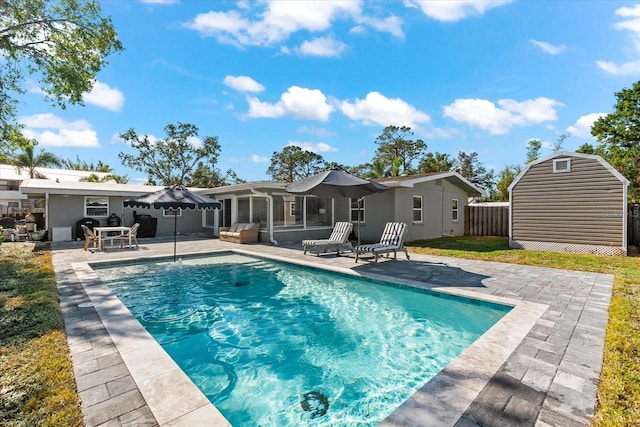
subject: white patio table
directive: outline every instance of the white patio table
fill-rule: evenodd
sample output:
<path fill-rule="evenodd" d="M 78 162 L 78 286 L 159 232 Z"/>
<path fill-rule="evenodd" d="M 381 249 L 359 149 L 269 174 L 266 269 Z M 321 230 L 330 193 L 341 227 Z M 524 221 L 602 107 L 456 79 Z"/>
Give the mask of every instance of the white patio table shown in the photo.
<path fill-rule="evenodd" d="M 111 247 L 113 247 L 113 242 L 114 238 L 128 237 L 128 243 L 127 247 L 132 247 L 131 228 L 124 226 L 108 226 L 104 227 L 94 227 L 93 231 L 94 231 L 98 239 L 97 246 L 98 250 L 101 250 L 102 246 L 102 241 L 110 239 L 111 241 Z"/>

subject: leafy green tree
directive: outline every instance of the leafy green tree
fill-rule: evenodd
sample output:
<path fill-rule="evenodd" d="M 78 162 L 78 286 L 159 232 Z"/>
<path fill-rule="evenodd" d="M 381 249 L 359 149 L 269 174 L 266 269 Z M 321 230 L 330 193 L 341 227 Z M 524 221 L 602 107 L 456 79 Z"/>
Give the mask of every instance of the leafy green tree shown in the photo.
<path fill-rule="evenodd" d="M 14 164 L 19 174 L 24 170 L 28 171 L 29 178 L 46 178 L 46 176 L 36 170 L 39 168 L 43 168 L 55 166 L 59 167 L 61 163 L 57 156 L 49 152 L 42 150 L 38 153 L 35 152 L 35 147 L 38 143 L 33 140 L 32 144 L 23 147 L 22 152 L 15 156 L 12 160 L 13 166 Z"/>
<path fill-rule="evenodd" d="M 53 105 L 65 108 L 67 104 L 83 104 L 83 95 L 92 89 L 96 75 L 107 65 L 106 57 L 123 49 L 110 18 L 102 17 L 99 0 L 0 0 L 0 134 L 2 143 L 6 143 L 5 136 L 13 130 L 19 96 L 26 91 L 24 83 L 27 74 L 35 78 L 46 98 Z"/>
<path fill-rule="evenodd" d="M 393 162 L 391 167 L 389 171 L 389 176 L 396 177 L 401 175 L 402 160 L 400 157 L 396 157 Z"/>
<path fill-rule="evenodd" d="M 450 156 L 449 154 L 443 153 L 438 152 L 434 153 L 429 152 L 420 160 L 418 168 L 419 173 L 428 173 L 443 172 L 452 170 L 454 166 L 455 162 Z"/>
<path fill-rule="evenodd" d="M 3 128 L 0 122 L 0 163 L 12 164 L 14 156 L 17 151 L 26 149 L 27 147 L 37 145 L 37 141 L 28 139 L 22 134 L 20 125 L 8 125 Z"/>
<path fill-rule="evenodd" d="M 89 162 L 82 160 L 77 156 L 75 161 L 70 160 L 69 158 L 65 158 L 61 159 L 61 164 L 63 168 L 71 170 L 88 171 L 106 173 L 112 172 L 113 168 L 99 160 L 95 165 L 93 161 Z"/>
<path fill-rule="evenodd" d="M 412 163 L 423 155 L 427 145 L 420 139 L 414 140 L 409 138 L 413 135 L 410 127 L 404 126 L 400 127 L 391 125 L 383 128 L 383 133 L 376 138 L 375 142 L 378 146 L 374 159 L 382 162 L 389 170 L 393 170 L 395 159 L 400 159 L 399 163 L 400 169 L 396 174 L 410 174 L 415 173 Z"/>
<path fill-rule="evenodd" d="M 271 176 L 273 181 L 282 182 L 292 182 L 315 175 L 325 170 L 326 163 L 321 155 L 305 150 L 297 146 L 285 146 L 281 152 L 274 152 L 271 158 L 271 163 L 267 170 L 267 174 Z"/>
<path fill-rule="evenodd" d="M 199 162 L 197 167 L 192 176 L 190 181 L 187 184 L 188 186 L 204 188 L 213 188 L 235 184 L 246 182 L 244 180 L 240 179 L 234 171 L 230 169 L 224 174 L 218 169 L 211 168 L 210 166 L 206 165 L 202 162 Z"/>
<path fill-rule="evenodd" d="M 96 164 L 82 160 L 77 156 L 75 161 L 73 161 L 68 158 L 61 159 L 61 167 L 65 169 L 83 171 L 98 172 L 104 174 L 101 178 L 97 173 L 93 173 L 79 180 L 82 182 L 105 182 L 128 183 L 129 179 L 128 175 L 118 175 L 114 173 L 113 168 L 99 160 Z"/>
<path fill-rule="evenodd" d="M 113 182 L 117 183 L 124 184 L 128 183 L 129 179 L 128 175 L 107 174 L 100 177 L 97 173 L 92 173 L 85 177 L 79 179 L 80 182 L 89 182 L 100 183 Z"/>
<path fill-rule="evenodd" d="M 492 171 L 487 171 L 485 166 L 478 160 L 478 153 L 475 152 L 467 153 L 460 151 L 456 160 L 455 161 L 454 170 L 471 182 L 490 192 L 494 185 L 494 176 Z"/>
<path fill-rule="evenodd" d="M 594 123 L 591 129 L 591 134 L 596 137 L 600 144 L 598 148 L 603 158 L 630 181 L 629 198 L 632 202 L 640 200 L 640 80 L 630 88 L 625 88 L 615 94 L 617 100 L 614 108 L 614 112 L 598 118 Z"/>
<path fill-rule="evenodd" d="M 389 176 L 390 174 L 389 168 L 387 168 L 383 160 L 379 158 L 375 158 L 370 164 L 369 172 L 364 176 L 370 179 L 377 178 L 381 178 Z"/>
<path fill-rule="evenodd" d="M 357 175 L 357 167 L 351 167 L 334 161 L 328 162 L 325 161 L 324 165 L 324 169 L 325 171 L 333 169 L 341 169 L 350 173 Z"/>
<path fill-rule="evenodd" d="M 570 133 L 567 133 L 558 135 L 553 144 L 553 152 L 556 153 L 561 151 L 563 147 L 564 143 L 564 141 L 570 137 L 571 135 Z"/>
<path fill-rule="evenodd" d="M 589 154 L 593 155 L 595 154 L 599 155 L 600 154 L 598 148 L 588 143 L 584 143 L 577 149 L 576 150 L 577 153 Z"/>
<path fill-rule="evenodd" d="M 118 156 L 124 166 L 147 174 L 148 183 L 152 185 L 185 185 L 191 181 L 198 162 L 205 162 L 208 167 L 214 168 L 220 152 L 220 147 L 217 137 L 208 136 L 203 139 L 201 145 L 197 147 L 191 142 L 198 137 L 198 129 L 195 125 L 183 123 L 169 124 L 164 128 L 167 138 L 155 140 L 151 139 L 146 135 L 139 136 L 133 128 L 118 136 L 135 150 L 137 150 L 137 155 L 120 152 Z"/>
<path fill-rule="evenodd" d="M 521 171 L 521 167 L 518 165 L 507 165 L 498 173 L 498 180 L 496 184 L 496 188 L 497 190 L 493 198 L 497 201 L 509 201 L 509 193 L 508 189 L 511 184 L 517 176 Z"/>
<path fill-rule="evenodd" d="M 353 167 L 349 168 L 345 168 L 351 173 L 357 176 L 369 179 L 373 179 L 386 177 L 390 175 L 390 168 L 387 167 L 382 159 L 378 158 L 374 158 L 372 162 L 363 164 Z"/>
<path fill-rule="evenodd" d="M 527 148 L 526 159 L 525 164 L 531 163 L 539 158 L 540 152 L 542 145 L 542 140 L 536 138 L 528 140 L 527 144 Z"/>

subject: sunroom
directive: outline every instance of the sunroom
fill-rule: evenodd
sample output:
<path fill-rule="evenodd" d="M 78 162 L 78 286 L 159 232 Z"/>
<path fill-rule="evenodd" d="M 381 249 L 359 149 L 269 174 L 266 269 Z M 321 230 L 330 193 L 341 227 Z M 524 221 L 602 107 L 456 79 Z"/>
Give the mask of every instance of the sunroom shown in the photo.
<path fill-rule="evenodd" d="M 325 237 L 336 221 L 346 220 L 349 214 L 349 200 L 338 198 L 324 198 L 313 196 L 299 196 L 288 193 L 284 190 L 285 183 L 265 181 L 239 184 L 205 190 L 201 192 L 223 203 L 223 207 L 219 213 L 218 226 L 229 226 L 236 222 L 245 223 L 260 223 L 260 235 L 259 240 L 264 242 L 279 243 L 296 242 L 304 239 Z M 211 220 L 212 224 L 214 212 L 210 212 Z"/>

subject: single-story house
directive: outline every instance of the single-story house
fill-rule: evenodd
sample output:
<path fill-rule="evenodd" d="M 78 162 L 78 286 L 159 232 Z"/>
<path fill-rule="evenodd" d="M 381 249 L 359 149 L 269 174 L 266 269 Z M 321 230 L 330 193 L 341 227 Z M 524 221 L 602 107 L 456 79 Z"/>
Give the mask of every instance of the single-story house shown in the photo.
<path fill-rule="evenodd" d="M 358 204 L 358 200 L 340 197 L 326 198 L 311 196 L 298 196 L 285 192 L 286 183 L 267 181 L 260 181 L 207 189 L 193 189 L 198 192 L 220 201 L 223 207 L 215 211 L 183 211 L 178 218 L 178 231 L 183 234 L 202 233 L 217 236 L 219 227 L 232 225 L 237 222 L 260 222 L 259 241 L 275 244 L 300 242 L 304 239 L 327 238 L 336 221 L 350 221 L 354 222 L 354 233 L 360 233 L 361 241 L 378 241 L 386 222 L 405 222 L 408 226 L 406 241 L 435 238 L 445 235 L 462 235 L 464 231 L 464 208 L 470 198 L 482 196 L 483 191 L 455 172 L 385 178 L 378 181 L 389 187 L 386 191 L 368 196 Z M 134 217 L 151 216 L 157 223 L 156 236 L 170 236 L 173 232 L 173 215 L 156 209 L 124 208 L 123 200 L 158 190 L 163 187 L 122 184 L 78 182 L 58 182 L 50 180 L 30 179 L 22 182 L 21 191 L 31 199 L 41 199 L 45 209 L 46 228 L 50 231 L 50 240 L 76 240 L 76 223 L 86 218 L 94 218 L 102 225 L 108 225 L 114 213 L 126 227 L 134 224 Z"/>
<path fill-rule="evenodd" d="M 100 226 L 113 225 L 109 222 L 116 216 L 122 226 L 132 226 L 135 220 L 143 222 L 138 233 L 138 237 L 173 236 L 174 218 L 173 212 L 166 212 L 162 209 L 124 207 L 123 200 L 156 191 L 165 187 L 159 186 L 82 182 L 57 181 L 46 179 L 27 179 L 20 185 L 20 191 L 30 199 L 39 200 L 44 207 L 45 229 L 49 231 L 49 240 L 58 241 L 79 239 L 76 230 L 78 221 L 88 218 L 95 219 Z M 213 236 L 218 227 L 215 211 L 177 210 L 178 232 L 183 234 L 200 233 L 209 233 Z"/>
<path fill-rule="evenodd" d="M 627 192 L 629 181 L 599 156 L 569 152 L 559 152 L 528 164 L 509 187 L 510 198 L 509 243 L 511 248 L 617 255 L 627 255 Z"/>
<path fill-rule="evenodd" d="M 299 242 L 304 239 L 325 238 L 329 235 L 334 223 L 340 221 L 353 221 L 355 234 L 360 233 L 361 241 L 379 241 L 385 223 L 393 221 L 408 223 L 407 241 L 435 238 L 445 235 L 464 235 L 464 208 L 470 198 L 484 196 L 483 191 L 454 171 L 430 174 L 394 177 L 375 180 L 389 187 L 386 191 L 365 197 L 359 206 L 357 200 L 340 197 L 326 198 L 293 195 L 285 191 L 285 183 L 267 181 L 253 182 L 202 190 L 202 193 L 223 203 L 219 226 L 227 226 L 237 222 L 261 222 L 260 241 L 279 243 Z"/>
<path fill-rule="evenodd" d="M 39 205 L 35 200 L 29 198 L 20 191 L 20 186 L 23 181 L 29 178 L 29 169 L 23 168 L 19 173 L 15 165 L 0 164 L 0 216 L 10 216 L 16 218 L 22 218 L 28 213 L 35 214 L 38 220 L 44 212 L 44 207 Z M 40 168 L 35 169 L 39 175 L 47 179 L 60 181 L 77 182 L 94 174 L 99 178 L 107 177 L 107 173 L 99 172 L 70 170 L 66 169 Z"/>

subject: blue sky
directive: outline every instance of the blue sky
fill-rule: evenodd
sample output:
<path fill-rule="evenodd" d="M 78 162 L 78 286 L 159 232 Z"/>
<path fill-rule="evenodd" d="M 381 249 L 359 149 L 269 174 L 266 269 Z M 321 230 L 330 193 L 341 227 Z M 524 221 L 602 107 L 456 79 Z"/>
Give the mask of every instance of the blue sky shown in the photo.
<path fill-rule="evenodd" d="M 217 136 L 222 149 L 217 165 L 223 172 L 230 168 L 246 181 L 269 179 L 266 173 L 272 154 L 292 144 L 321 154 L 325 159 L 352 166 L 371 161 L 377 147 L 374 141 L 387 125 L 410 126 L 415 138 L 424 140 L 431 152 L 445 152 L 456 158 L 458 151 L 477 152 L 483 165 L 496 169 L 525 162 L 527 141 L 533 137 L 546 141 L 541 156 L 547 155 L 559 134 L 572 133 L 562 148 L 572 151 L 586 142 L 595 143 L 588 130 L 598 116 L 612 111 L 616 92 L 640 79 L 640 3 L 607 1 L 372 1 L 213 1 L 111 0 L 102 2 L 103 14 L 110 16 L 126 50 L 111 56 L 83 107 L 71 106 L 65 110 L 48 106 L 35 86 L 23 97 L 19 115 L 27 136 L 38 139 L 39 147 L 62 157 L 109 164 L 117 173 L 130 175 L 130 183 L 146 182 L 146 177 L 121 165 L 116 154 L 131 151 L 117 136 L 133 127 L 139 133 L 162 139 L 168 123 L 192 123 L 200 129 L 200 137 Z"/>

